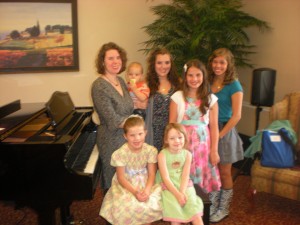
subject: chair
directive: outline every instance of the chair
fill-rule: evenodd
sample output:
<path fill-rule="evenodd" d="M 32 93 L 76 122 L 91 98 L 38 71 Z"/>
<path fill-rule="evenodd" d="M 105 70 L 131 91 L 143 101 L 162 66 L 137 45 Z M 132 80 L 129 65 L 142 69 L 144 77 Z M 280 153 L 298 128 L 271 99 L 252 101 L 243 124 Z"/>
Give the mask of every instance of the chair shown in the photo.
<path fill-rule="evenodd" d="M 251 188 L 257 192 L 264 192 L 274 194 L 283 197 L 295 200 L 300 200 L 300 166 L 293 168 L 285 168 L 287 169 L 265 167 L 261 166 L 259 160 L 255 159 L 251 169 Z M 285 96 L 284 99 L 279 102 L 274 104 L 271 108 L 270 115 L 270 121 L 279 120 L 289 120 L 293 129 L 297 133 L 298 141 L 298 145 L 299 147 L 300 131 L 300 92 L 294 92 Z"/>

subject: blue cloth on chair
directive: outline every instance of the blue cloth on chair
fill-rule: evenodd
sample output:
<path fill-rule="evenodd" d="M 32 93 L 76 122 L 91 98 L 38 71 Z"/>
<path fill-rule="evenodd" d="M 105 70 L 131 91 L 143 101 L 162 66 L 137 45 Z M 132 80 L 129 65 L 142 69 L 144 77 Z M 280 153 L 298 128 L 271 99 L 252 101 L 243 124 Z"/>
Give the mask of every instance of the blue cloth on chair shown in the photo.
<path fill-rule="evenodd" d="M 278 168 L 290 168 L 294 166 L 295 162 L 295 157 L 293 147 L 280 135 L 285 135 L 285 137 L 290 138 L 288 133 L 286 129 L 285 128 L 281 128 L 278 132 L 268 130 L 264 130 L 262 136 L 262 149 L 261 164 L 262 166 Z"/>
<path fill-rule="evenodd" d="M 253 159 L 256 153 L 262 151 L 262 132 L 265 130 L 277 131 L 282 128 L 285 128 L 287 131 L 293 143 L 296 144 L 297 142 L 297 137 L 296 133 L 293 129 L 289 120 L 274 120 L 266 129 L 262 130 L 257 130 L 256 135 L 250 138 L 251 145 L 245 150 L 244 157 L 251 158 Z"/>

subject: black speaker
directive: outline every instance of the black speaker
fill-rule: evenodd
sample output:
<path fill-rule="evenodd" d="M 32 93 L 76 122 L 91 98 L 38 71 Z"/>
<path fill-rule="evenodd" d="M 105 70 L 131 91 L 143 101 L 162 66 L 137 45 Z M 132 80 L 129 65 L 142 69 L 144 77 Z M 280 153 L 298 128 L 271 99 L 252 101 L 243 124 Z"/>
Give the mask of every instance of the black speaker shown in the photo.
<path fill-rule="evenodd" d="M 262 106 L 272 106 L 274 102 L 274 90 L 276 78 L 276 70 L 269 68 L 261 68 L 257 69 L 253 69 L 252 91 L 251 105 Z"/>

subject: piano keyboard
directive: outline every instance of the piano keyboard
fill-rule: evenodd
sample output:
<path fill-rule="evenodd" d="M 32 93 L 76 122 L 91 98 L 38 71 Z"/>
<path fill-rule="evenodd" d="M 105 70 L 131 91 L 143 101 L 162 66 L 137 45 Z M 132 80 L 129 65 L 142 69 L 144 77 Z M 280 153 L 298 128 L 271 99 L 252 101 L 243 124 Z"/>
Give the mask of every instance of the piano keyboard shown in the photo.
<path fill-rule="evenodd" d="M 99 152 L 96 144 L 95 144 L 92 152 L 88 161 L 84 170 L 84 173 L 87 174 L 92 174 L 94 173 L 98 158 L 99 154 Z"/>
<path fill-rule="evenodd" d="M 89 168 L 92 165 L 94 160 L 97 160 L 98 155 L 98 150 L 96 146 L 96 137 L 97 133 L 95 132 L 83 132 L 79 137 L 74 144 L 68 151 L 65 157 L 65 164 L 67 168 L 76 173 L 80 174 L 85 173 L 85 168 L 87 168 L 87 164 L 89 164 L 90 162 Z"/>

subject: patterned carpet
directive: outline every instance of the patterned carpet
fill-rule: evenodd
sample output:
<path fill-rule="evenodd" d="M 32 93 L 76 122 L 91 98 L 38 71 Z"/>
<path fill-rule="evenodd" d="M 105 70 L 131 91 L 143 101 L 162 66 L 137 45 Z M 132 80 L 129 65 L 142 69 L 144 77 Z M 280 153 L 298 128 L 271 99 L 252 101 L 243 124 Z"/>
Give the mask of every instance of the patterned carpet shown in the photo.
<path fill-rule="evenodd" d="M 249 202 L 247 197 L 250 181 L 250 176 L 241 175 L 237 177 L 234 186 L 234 195 L 231 207 L 231 215 L 217 225 L 296 225 L 300 225 L 300 202 L 279 197 L 264 193 L 258 193 L 255 198 L 254 208 Z M 102 195 L 100 189 L 97 189 L 93 201 L 86 201 L 74 202 L 71 207 L 71 211 L 75 219 L 75 224 L 90 225 L 104 225 L 105 221 L 98 214 L 101 205 Z M 10 203 L 5 202 L 0 202 L 0 225 L 38 225 L 37 221 L 37 217 L 33 210 L 26 208 L 19 210 L 14 210 L 14 206 Z M 155 225 L 166 225 L 169 223 L 163 222 L 156 222 Z"/>

